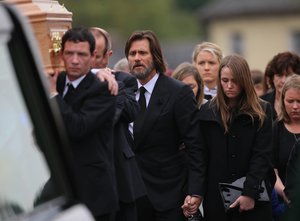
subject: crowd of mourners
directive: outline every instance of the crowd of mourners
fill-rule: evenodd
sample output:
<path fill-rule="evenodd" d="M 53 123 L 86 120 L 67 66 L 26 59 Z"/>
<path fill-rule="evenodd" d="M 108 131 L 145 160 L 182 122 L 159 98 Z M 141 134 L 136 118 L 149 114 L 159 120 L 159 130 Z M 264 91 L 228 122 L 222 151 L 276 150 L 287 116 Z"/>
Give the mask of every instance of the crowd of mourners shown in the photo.
<path fill-rule="evenodd" d="M 219 46 L 210 42 L 200 42 L 191 53 L 191 61 L 185 61 L 173 70 L 169 70 L 156 34 L 150 30 L 134 31 L 127 40 L 124 49 L 125 58 L 116 64 L 113 69 L 108 68 L 110 56 L 113 54 L 111 38 L 108 32 L 100 28 L 79 28 L 75 27 L 67 31 L 62 38 L 61 56 L 66 70 L 50 77 L 50 98 L 56 100 L 66 126 L 76 164 L 75 169 L 82 194 L 78 197 L 93 213 L 96 220 L 149 221 L 172 221 L 195 220 L 220 221 L 253 220 L 269 221 L 286 220 L 297 211 L 300 166 L 297 162 L 300 157 L 300 56 L 290 51 L 280 52 L 271 58 L 264 71 L 252 69 L 244 57 L 236 54 L 224 55 Z M 230 188 L 220 188 L 225 185 L 231 186 L 239 183 L 238 195 L 229 202 L 227 198 L 232 193 Z M 40 200 L 48 193 L 50 187 L 41 192 Z M 46 185 L 51 187 L 51 178 Z"/>

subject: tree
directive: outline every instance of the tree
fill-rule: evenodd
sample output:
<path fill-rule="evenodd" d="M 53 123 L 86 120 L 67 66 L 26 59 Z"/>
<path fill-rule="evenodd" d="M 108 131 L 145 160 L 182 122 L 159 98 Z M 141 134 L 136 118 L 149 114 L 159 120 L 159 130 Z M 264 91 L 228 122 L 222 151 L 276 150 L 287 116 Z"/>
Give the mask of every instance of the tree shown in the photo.
<path fill-rule="evenodd" d="M 121 37 L 121 38 L 128 37 L 134 30 L 151 29 L 156 32 L 160 39 L 174 39 L 189 38 L 199 36 L 200 30 L 195 15 L 189 11 L 181 9 L 179 4 L 180 0 L 143 0 L 91 0 L 87 1 L 83 0 L 61 0 L 60 2 L 65 5 L 67 9 L 73 13 L 73 25 L 76 26 L 80 25 L 87 26 L 100 26 Z M 182 3 L 184 2 L 195 2 L 191 0 L 184 0 L 181 4 L 185 5 L 184 8 L 193 7 L 189 4 Z"/>
<path fill-rule="evenodd" d="M 194 12 L 199 8 L 203 6 L 209 2 L 211 2 L 211 0 L 174 0 L 175 4 L 178 9 L 182 9 L 190 12 Z"/>

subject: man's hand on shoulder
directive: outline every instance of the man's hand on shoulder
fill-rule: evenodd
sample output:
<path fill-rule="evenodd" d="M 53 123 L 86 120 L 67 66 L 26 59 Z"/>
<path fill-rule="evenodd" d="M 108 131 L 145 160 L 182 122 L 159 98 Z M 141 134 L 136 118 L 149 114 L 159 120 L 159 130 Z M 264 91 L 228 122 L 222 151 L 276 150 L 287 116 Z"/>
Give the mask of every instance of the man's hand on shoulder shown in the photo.
<path fill-rule="evenodd" d="M 50 91 L 50 96 L 51 98 L 57 95 L 58 95 L 58 93 L 56 88 L 56 84 L 59 73 L 59 71 L 55 71 L 54 73 L 48 75 L 48 77 L 50 85 L 49 89 Z"/>
<path fill-rule="evenodd" d="M 108 88 L 111 94 L 113 95 L 117 95 L 118 93 L 118 84 L 113 73 L 112 72 L 114 71 L 108 68 L 102 68 L 104 69 L 99 69 L 97 73 L 96 74 L 97 77 L 101 82 L 106 81 L 108 82 Z"/>

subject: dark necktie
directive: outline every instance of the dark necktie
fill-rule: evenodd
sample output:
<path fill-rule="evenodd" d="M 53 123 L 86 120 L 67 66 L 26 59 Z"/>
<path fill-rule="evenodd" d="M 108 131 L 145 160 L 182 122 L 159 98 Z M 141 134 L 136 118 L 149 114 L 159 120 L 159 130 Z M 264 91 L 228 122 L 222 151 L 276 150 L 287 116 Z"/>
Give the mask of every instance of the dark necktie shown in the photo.
<path fill-rule="evenodd" d="M 68 90 L 67 91 L 64 97 L 64 100 L 68 103 L 70 100 L 73 94 L 75 89 L 72 84 L 73 83 L 68 82 L 70 83 L 67 83 Z"/>
<path fill-rule="evenodd" d="M 138 102 L 140 106 L 140 110 L 138 115 L 135 121 L 134 122 L 133 129 L 134 139 L 137 140 L 138 136 L 143 124 L 144 118 L 146 107 L 146 102 L 145 95 L 146 89 L 144 87 L 140 87 L 139 92 L 140 90 L 140 94 Z"/>
<path fill-rule="evenodd" d="M 206 94 L 205 93 L 204 97 L 207 101 L 208 100 L 212 99 L 212 95 Z"/>
<path fill-rule="evenodd" d="M 146 102 L 145 95 L 146 89 L 144 87 L 140 87 L 139 92 L 140 90 L 140 94 L 138 102 L 140 106 L 140 112 L 145 112 L 146 108 Z"/>

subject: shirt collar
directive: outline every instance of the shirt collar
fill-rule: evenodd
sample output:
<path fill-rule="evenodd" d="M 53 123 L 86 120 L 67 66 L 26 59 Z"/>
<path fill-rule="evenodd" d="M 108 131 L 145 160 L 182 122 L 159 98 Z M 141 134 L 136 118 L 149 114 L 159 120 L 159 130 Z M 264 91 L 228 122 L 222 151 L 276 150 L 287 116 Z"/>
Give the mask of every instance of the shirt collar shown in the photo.
<path fill-rule="evenodd" d="M 146 89 L 148 93 L 152 94 L 154 87 L 159 76 L 159 74 L 157 73 L 152 77 L 153 78 L 144 85 L 142 85 L 138 80 L 138 88 L 140 88 L 142 86 Z"/>
<path fill-rule="evenodd" d="M 210 89 L 206 86 L 204 84 L 204 94 L 206 94 L 214 96 L 217 94 L 217 87 L 212 88 Z"/>
<path fill-rule="evenodd" d="M 71 81 L 68 79 L 68 75 L 66 78 L 65 86 L 69 83 L 71 83 L 72 84 L 74 88 L 78 88 L 77 87 L 80 83 L 85 77 L 87 75 L 84 75 L 79 78 L 73 81 Z"/>

